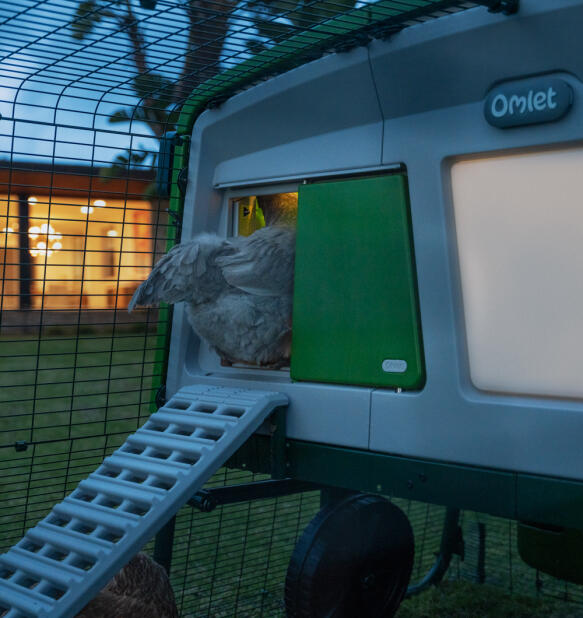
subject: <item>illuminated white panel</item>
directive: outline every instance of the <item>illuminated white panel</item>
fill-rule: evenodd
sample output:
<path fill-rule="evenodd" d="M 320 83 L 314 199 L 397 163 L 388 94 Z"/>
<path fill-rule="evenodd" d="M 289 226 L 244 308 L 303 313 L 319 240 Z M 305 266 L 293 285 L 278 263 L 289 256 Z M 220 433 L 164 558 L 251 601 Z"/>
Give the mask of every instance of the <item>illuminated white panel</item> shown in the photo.
<path fill-rule="evenodd" d="M 583 148 L 461 161 L 452 166 L 453 197 L 471 378 L 476 388 L 504 392 L 581 398 L 583 394 Z"/>

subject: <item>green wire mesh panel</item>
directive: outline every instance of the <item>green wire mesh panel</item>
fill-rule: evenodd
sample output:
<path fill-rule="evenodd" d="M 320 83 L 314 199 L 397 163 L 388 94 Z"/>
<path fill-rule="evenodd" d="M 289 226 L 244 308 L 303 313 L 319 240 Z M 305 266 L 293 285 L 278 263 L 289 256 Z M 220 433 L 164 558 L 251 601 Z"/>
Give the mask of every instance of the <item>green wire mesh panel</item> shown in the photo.
<path fill-rule="evenodd" d="M 177 516 L 171 578 L 178 593 L 182 615 L 195 617 L 212 616 L 283 616 L 283 590 L 288 561 L 297 538 L 319 507 L 319 491 L 266 499 L 218 507 L 210 513 L 203 513 L 186 506 Z M 225 470 L 215 476 L 208 486 L 229 485 L 263 479 L 267 477 L 247 472 Z"/>
<path fill-rule="evenodd" d="M 170 130 L 187 137 L 198 114 L 244 88 L 327 53 L 345 50 L 419 23 L 480 5 L 500 10 L 513 4 L 497 0 L 383 0 L 362 5 L 352 0 L 302 2 L 279 0 L 272 2 L 221 0 L 15 0 L 0 3 L 0 438 L 0 552 L 11 546 L 150 415 L 164 378 L 171 315 L 167 307 L 127 313 L 127 302 L 152 266 L 178 237 L 182 196 L 176 180 L 187 159 L 187 140 L 174 142 L 173 182 L 169 199 L 154 183 L 161 137 Z M 185 506 L 176 518 L 171 577 L 182 616 L 283 616 L 283 588 L 288 560 L 298 537 L 319 508 L 319 492 L 223 506 L 208 514 Z M 469 559 L 454 562 L 449 577 L 475 580 L 477 570 L 498 587 L 582 600 L 580 588 L 550 579 L 521 564 L 516 555 L 513 524 L 466 514 L 463 521 Z M 433 564 L 440 540 L 444 508 L 399 501 L 412 521 L 417 550 L 413 579 L 420 580 Z M 209 486 L 229 485 L 266 478 L 248 471 L 223 469 Z M 485 555 L 481 548 L 480 523 L 486 527 Z"/>
<path fill-rule="evenodd" d="M 320 492 L 314 491 L 282 497 L 222 506 L 209 513 L 202 513 L 191 507 L 184 507 L 177 516 L 171 577 L 183 616 L 201 618 L 205 616 L 285 616 L 283 601 L 285 576 L 289 559 L 299 536 L 320 507 Z M 506 594 L 529 598 L 533 612 L 545 602 L 561 601 L 560 610 L 571 616 L 583 615 L 583 588 L 540 573 L 524 564 L 518 556 L 516 548 L 516 522 L 468 512 L 462 515 L 460 522 L 464 540 L 465 558 L 454 556 L 444 579 L 447 584 L 457 586 L 464 590 L 463 584 L 484 584 L 497 590 L 500 595 Z M 414 530 L 416 550 L 411 585 L 421 581 L 433 566 L 440 546 L 445 507 L 404 500 L 394 500 L 407 515 Z M 260 480 L 268 477 L 248 472 L 224 469 L 215 475 L 208 487 L 216 487 Z"/>

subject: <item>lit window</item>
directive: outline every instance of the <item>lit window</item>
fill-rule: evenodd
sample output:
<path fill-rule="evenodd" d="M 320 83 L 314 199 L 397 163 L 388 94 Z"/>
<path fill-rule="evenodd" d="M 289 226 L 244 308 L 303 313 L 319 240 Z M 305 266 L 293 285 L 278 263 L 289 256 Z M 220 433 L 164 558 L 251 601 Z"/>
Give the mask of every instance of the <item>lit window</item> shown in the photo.
<path fill-rule="evenodd" d="M 580 359 L 583 346 L 583 288 L 579 283 L 581 278 L 583 213 L 580 203 L 583 148 L 460 161 L 452 166 L 452 188 L 471 379 L 476 387 L 489 391 L 571 397 L 583 397 L 583 387 L 580 374 Z"/>

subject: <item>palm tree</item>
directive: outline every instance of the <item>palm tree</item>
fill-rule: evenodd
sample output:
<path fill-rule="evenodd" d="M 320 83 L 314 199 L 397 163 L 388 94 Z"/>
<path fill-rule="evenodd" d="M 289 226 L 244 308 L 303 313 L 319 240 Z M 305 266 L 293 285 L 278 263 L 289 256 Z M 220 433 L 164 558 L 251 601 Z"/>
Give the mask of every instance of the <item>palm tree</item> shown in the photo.
<path fill-rule="evenodd" d="M 103 20 L 115 21 L 118 31 L 127 35 L 131 46 L 131 58 L 135 72 L 131 80 L 131 87 L 138 99 L 134 107 L 122 107 L 111 114 L 108 120 L 112 123 L 121 123 L 131 121 L 142 121 L 149 127 L 155 137 L 159 139 L 172 128 L 177 118 L 177 106 L 203 81 L 208 78 L 208 67 L 215 67 L 214 72 L 218 71 L 223 44 L 228 28 L 228 20 L 236 4 L 236 0 L 190 0 L 181 6 L 187 18 L 187 44 L 182 57 L 182 67 L 173 80 L 150 67 L 142 22 L 136 13 L 137 3 L 132 0 L 82 0 L 78 5 L 71 25 L 73 38 L 80 40 L 86 39 Z M 151 153 L 133 150 L 117 156 L 113 166 L 141 165 Z M 139 0 L 142 8 L 154 10 L 157 0 Z"/>
<path fill-rule="evenodd" d="M 119 31 L 127 34 L 132 50 L 131 56 L 135 70 L 130 86 L 139 100 L 134 107 L 123 107 L 112 113 L 108 120 L 113 123 L 140 121 L 146 123 L 156 138 L 160 138 L 176 124 L 179 105 L 202 83 L 220 71 L 222 58 L 228 38 L 231 17 L 248 20 L 247 34 L 240 35 L 238 51 L 240 58 L 256 53 L 298 31 L 330 18 L 355 6 L 355 0 L 246 0 L 186 0 L 180 5 L 187 18 L 187 44 L 181 59 L 182 66 L 173 81 L 150 67 L 142 23 L 136 14 L 138 0 L 81 0 L 77 6 L 72 26 L 73 37 L 81 41 L 89 36 L 100 22 L 106 19 L 116 21 Z M 113 166 L 144 165 L 146 159 L 151 153 L 133 150 L 117 156 Z M 140 8 L 153 11 L 156 7 L 157 0 L 139 0 Z"/>

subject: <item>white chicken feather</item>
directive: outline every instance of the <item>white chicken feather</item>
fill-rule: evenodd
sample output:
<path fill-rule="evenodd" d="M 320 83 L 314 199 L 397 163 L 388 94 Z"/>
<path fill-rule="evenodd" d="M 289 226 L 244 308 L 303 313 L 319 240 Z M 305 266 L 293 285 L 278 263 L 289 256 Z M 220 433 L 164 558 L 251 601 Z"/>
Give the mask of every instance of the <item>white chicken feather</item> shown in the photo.
<path fill-rule="evenodd" d="M 249 236 L 226 239 L 210 234 L 200 234 L 190 241 L 174 246 L 155 266 L 149 276 L 137 289 L 128 306 L 130 313 L 136 305 L 149 306 L 163 301 L 170 303 L 185 302 L 188 319 L 194 331 L 214 348 L 224 362 L 231 363 L 240 362 L 265 366 L 283 366 L 290 358 L 292 296 L 295 249 L 295 231 L 289 227 L 267 226 Z"/>

